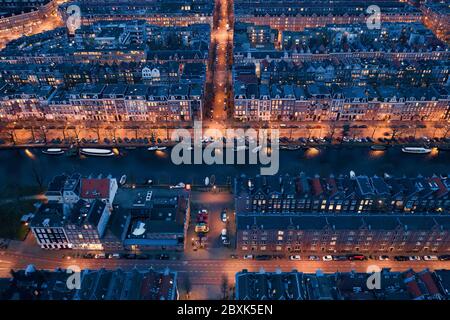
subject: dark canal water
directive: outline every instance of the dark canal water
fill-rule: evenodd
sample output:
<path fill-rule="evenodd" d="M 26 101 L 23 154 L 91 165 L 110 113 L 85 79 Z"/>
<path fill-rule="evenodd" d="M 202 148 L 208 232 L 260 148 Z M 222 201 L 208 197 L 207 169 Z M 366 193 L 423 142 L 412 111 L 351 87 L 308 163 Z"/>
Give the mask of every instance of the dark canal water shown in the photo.
<path fill-rule="evenodd" d="M 3 186 L 11 184 L 28 185 L 36 185 L 36 172 L 43 178 L 45 185 L 56 174 L 78 172 L 84 175 L 110 174 L 117 177 L 126 174 L 131 181 L 140 183 L 152 178 L 154 182 L 174 184 L 180 182 L 202 184 L 206 176 L 215 175 L 217 184 L 224 184 L 230 179 L 240 174 L 254 175 L 259 173 L 260 169 L 258 165 L 174 165 L 170 159 L 170 150 L 154 152 L 143 149 L 121 150 L 126 155 L 109 158 L 52 156 L 42 154 L 40 149 L 18 150 L 0 150 L 0 180 Z M 294 174 L 303 171 L 309 175 L 349 174 L 351 169 L 358 174 L 373 174 L 410 175 L 450 174 L 450 152 L 436 152 L 426 155 L 414 155 L 402 153 L 400 147 L 393 147 L 383 152 L 375 152 L 366 147 L 356 147 L 352 148 L 328 148 L 280 152 L 280 166 L 279 173 L 285 173 Z"/>

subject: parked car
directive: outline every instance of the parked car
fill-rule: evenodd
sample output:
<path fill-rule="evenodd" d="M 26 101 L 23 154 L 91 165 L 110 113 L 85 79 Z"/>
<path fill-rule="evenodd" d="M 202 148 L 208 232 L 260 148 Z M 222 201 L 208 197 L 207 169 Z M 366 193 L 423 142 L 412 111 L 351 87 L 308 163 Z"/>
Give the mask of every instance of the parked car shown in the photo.
<path fill-rule="evenodd" d="M 257 255 L 256 258 L 256 260 L 271 260 L 272 257 L 269 255 Z"/>
<path fill-rule="evenodd" d="M 348 255 L 348 260 L 353 261 L 363 261 L 367 260 L 367 257 L 363 255 L 350 255 L 349 257 Z"/>
<path fill-rule="evenodd" d="M 291 255 L 290 257 L 289 255 L 289 260 L 298 261 L 302 260 L 301 259 L 300 255 Z"/>
<path fill-rule="evenodd" d="M 396 256 L 393 258 L 397 261 L 407 261 L 410 259 L 406 256 Z"/>
<path fill-rule="evenodd" d="M 209 231 L 209 227 L 204 223 L 198 223 L 195 227 L 195 232 L 198 233 L 208 233 Z"/>
<path fill-rule="evenodd" d="M 441 261 L 450 261 L 450 255 L 442 255 L 437 258 Z"/>
<path fill-rule="evenodd" d="M 332 261 L 333 259 L 334 258 L 330 255 L 325 255 L 327 256 L 323 256 L 322 259 L 324 261 Z"/>
<path fill-rule="evenodd" d="M 438 260 L 438 257 L 433 255 L 434 256 L 425 256 L 424 255 L 423 260 L 428 261 L 434 261 Z"/>
<path fill-rule="evenodd" d="M 226 209 L 225 211 L 224 209 L 221 213 L 221 218 L 222 222 L 227 222 L 228 218 Z"/>
<path fill-rule="evenodd" d="M 311 261 L 318 261 L 321 259 L 319 257 L 314 255 L 311 255 L 307 258 Z"/>
<path fill-rule="evenodd" d="M 245 255 L 242 257 L 246 260 L 248 260 L 253 259 L 253 255 Z"/>
<path fill-rule="evenodd" d="M 383 256 L 379 256 L 378 259 L 378 260 L 383 261 L 387 261 L 391 259 L 387 256 L 385 255 L 381 255 Z"/>
<path fill-rule="evenodd" d="M 223 240 L 227 239 L 227 230 L 225 227 L 223 230 L 222 228 L 221 235 L 221 239 Z"/>
<path fill-rule="evenodd" d="M 411 261 L 420 261 L 421 259 L 421 257 L 419 256 L 410 256 L 409 259 Z"/>
<path fill-rule="evenodd" d="M 333 260 L 338 261 L 346 261 L 348 260 L 347 256 L 337 255 L 339 256 L 333 256 Z"/>

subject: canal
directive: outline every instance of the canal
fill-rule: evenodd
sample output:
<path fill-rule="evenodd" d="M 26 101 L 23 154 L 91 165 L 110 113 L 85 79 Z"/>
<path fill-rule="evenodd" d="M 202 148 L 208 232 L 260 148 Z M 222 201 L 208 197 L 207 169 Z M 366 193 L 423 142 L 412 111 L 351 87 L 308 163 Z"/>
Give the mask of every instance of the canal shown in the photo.
<path fill-rule="evenodd" d="M 36 185 L 37 179 L 41 179 L 45 185 L 57 174 L 78 172 L 86 176 L 109 175 L 119 177 L 125 173 L 128 177 L 128 181 L 140 183 L 151 179 L 156 183 L 175 184 L 179 182 L 202 184 L 206 176 L 215 176 L 216 184 L 225 184 L 239 174 L 255 175 L 259 173 L 260 169 L 259 165 L 174 165 L 170 158 L 170 150 L 162 151 L 149 151 L 145 148 L 140 148 L 133 150 L 121 150 L 121 156 L 107 158 L 87 157 L 73 157 L 46 155 L 42 154 L 40 149 L 26 149 L 0 150 L 0 174 L 3 186 L 14 185 Z M 435 151 L 430 154 L 422 155 L 403 154 L 400 147 L 393 147 L 383 152 L 373 151 L 366 147 L 347 147 L 341 148 L 329 147 L 325 148 L 280 152 L 280 174 L 296 174 L 302 171 L 309 175 L 349 174 L 352 169 L 356 174 L 381 175 L 387 173 L 393 175 L 414 175 L 450 174 L 450 152 L 439 152 Z"/>

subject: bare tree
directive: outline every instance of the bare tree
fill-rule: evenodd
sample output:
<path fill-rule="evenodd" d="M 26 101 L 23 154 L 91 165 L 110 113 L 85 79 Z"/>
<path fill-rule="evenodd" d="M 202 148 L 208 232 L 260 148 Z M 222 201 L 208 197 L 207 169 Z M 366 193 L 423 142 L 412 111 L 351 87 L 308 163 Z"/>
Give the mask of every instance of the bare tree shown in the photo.
<path fill-rule="evenodd" d="M 81 130 L 82 128 L 75 125 L 73 128 L 73 129 L 75 136 L 76 139 L 78 144 L 79 144 L 80 136 Z"/>
<path fill-rule="evenodd" d="M 305 128 L 307 130 L 308 136 L 307 138 L 309 139 L 311 136 L 312 131 L 313 127 L 314 126 L 306 125 Z"/>
<path fill-rule="evenodd" d="M 157 134 L 158 133 L 154 130 L 156 129 L 151 129 L 150 132 L 150 141 L 153 143 L 155 143 L 158 137 Z"/>
<path fill-rule="evenodd" d="M 390 140 L 392 143 L 392 140 L 396 137 L 400 130 L 401 129 L 397 126 L 392 126 L 391 129 L 391 133 Z"/>
<path fill-rule="evenodd" d="M 47 135 L 48 131 L 46 127 L 45 126 L 41 126 L 40 128 L 42 136 L 43 136 L 44 142 L 47 142 Z"/>
<path fill-rule="evenodd" d="M 448 123 L 444 126 L 443 130 L 444 128 L 443 133 L 443 138 L 447 138 L 448 135 L 450 131 L 450 123 Z"/>
<path fill-rule="evenodd" d="M 100 143 L 101 137 L 101 129 L 98 123 L 96 123 L 93 127 L 93 129 L 97 137 L 97 139 Z"/>
<path fill-rule="evenodd" d="M 16 142 L 15 129 L 11 129 L 9 130 L 8 130 L 7 134 L 9 138 L 13 144 L 14 145 L 16 145 Z"/>
<path fill-rule="evenodd" d="M 116 139 L 116 137 L 117 127 L 113 126 L 109 126 L 105 129 L 109 131 L 107 132 L 110 132 L 110 137 L 114 139 L 115 141 Z"/>
<path fill-rule="evenodd" d="M 35 141 L 36 139 L 34 128 L 33 124 L 32 126 L 31 124 L 30 129 L 32 137 L 32 140 Z"/>
<path fill-rule="evenodd" d="M 337 129 L 337 125 L 336 121 L 332 121 L 332 122 L 329 126 L 329 137 L 331 141 L 332 141 Z"/>

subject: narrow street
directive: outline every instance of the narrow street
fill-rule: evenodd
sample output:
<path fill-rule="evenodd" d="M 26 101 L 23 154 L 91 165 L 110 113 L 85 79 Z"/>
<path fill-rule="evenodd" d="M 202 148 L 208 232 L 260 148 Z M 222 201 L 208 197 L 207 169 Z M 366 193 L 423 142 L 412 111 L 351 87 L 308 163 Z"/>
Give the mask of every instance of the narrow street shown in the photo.
<path fill-rule="evenodd" d="M 227 120 L 229 115 L 231 102 L 230 103 L 232 81 L 231 80 L 233 40 L 233 30 L 234 26 L 233 15 L 233 4 L 232 0 L 216 0 L 213 16 L 213 28 L 211 32 L 211 38 L 209 63 L 210 69 L 208 78 L 210 83 L 207 87 L 206 97 L 209 97 L 206 108 L 206 120 L 211 120 L 218 123 L 222 123 Z"/>

